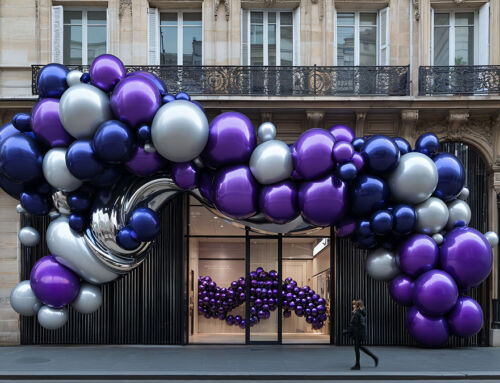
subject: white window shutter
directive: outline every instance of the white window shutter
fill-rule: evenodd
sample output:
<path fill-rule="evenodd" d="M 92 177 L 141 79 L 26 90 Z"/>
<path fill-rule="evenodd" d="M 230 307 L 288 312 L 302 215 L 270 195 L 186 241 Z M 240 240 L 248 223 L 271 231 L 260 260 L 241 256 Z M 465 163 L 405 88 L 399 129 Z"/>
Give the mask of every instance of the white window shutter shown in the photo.
<path fill-rule="evenodd" d="M 51 35 L 52 40 L 51 55 L 51 61 L 55 63 L 63 63 L 63 41 L 64 19 L 63 6 L 52 6 L 51 14 L 52 22 L 51 28 L 52 27 Z"/>
<path fill-rule="evenodd" d="M 337 35 L 338 31 L 337 18 L 337 12 L 335 8 L 334 9 L 334 33 L 333 50 L 334 48 L 333 57 L 333 65 L 336 66 L 338 65 L 337 58 L 337 46 L 338 42 Z"/>
<path fill-rule="evenodd" d="M 249 65 L 248 49 L 249 43 L 248 25 L 249 11 L 245 9 L 241 9 L 241 61 L 241 65 Z"/>
<path fill-rule="evenodd" d="M 300 29 L 301 31 L 300 24 L 300 6 L 293 11 L 293 65 L 297 66 L 300 65 Z"/>
<path fill-rule="evenodd" d="M 378 37 L 379 45 L 379 58 L 378 65 L 390 65 L 390 22 L 389 18 L 390 12 L 389 6 L 379 11 L 379 28 L 378 26 L 379 34 L 379 39 Z"/>
<path fill-rule="evenodd" d="M 109 8 L 106 8 L 106 53 L 110 53 L 110 21 L 109 12 Z"/>
<path fill-rule="evenodd" d="M 148 8 L 148 65 L 160 65 L 160 52 L 159 45 L 160 47 L 159 34 L 159 12 L 157 8 Z"/>
<path fill-rule="evenodd" d="M 431 7 L 431 35 L 430 48 L 429 46 L 430 52 L 429 51 L 430 56 L 429 61 L 428 63 L 423 63 L 426 65 L 434 65 L 434 8 Z"/>
<path fill-rule="evenodd" d="M 476 65 L 489 65 L 489 20 L 490 6 L 489 1 L 480 7 L 479 12 L 479 18 L 478 33 L 479 37 L 478 50 L 478 61 Z"/>

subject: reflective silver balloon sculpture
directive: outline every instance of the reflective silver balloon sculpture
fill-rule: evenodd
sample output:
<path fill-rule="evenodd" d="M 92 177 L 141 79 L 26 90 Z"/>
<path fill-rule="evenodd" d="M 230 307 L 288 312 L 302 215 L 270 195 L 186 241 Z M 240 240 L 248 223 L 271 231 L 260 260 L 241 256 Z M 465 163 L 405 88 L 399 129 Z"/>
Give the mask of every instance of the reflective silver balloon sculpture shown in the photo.
<path fill-rule="evenodd" d="M 45 305 L 41 307 L 39 311 L 37 316 L 39 324 L 43 327 L 50 330 L 54 330 L 59 328 L 65 325 L 69 317 L 67 308 L 61 308 L 59 309 L 50 307 Z"/>
<path fill-rule="evenodd" d="M 44 176 L 49 184 L 56 189 L 66 192 L 70 192 L 76 190 L 82 185 L 82 181 L 71 174 L 66 164 L 66 155 L 67 149 L 63 148 L 51 148 L 44 157 L 42 168 Z"/>
<path fill-rule="evenodd" d="M 30 247 L 36 246 L 40 241 L 40 234 L 35 228 L 27 226 L 28 227 L 24 227 L 19 231 L 18 236 L 20 243 L 25 246 Z"/>
<path fill-rule="evenodd" d="M 453 229 L 457 224 L 462 224 L 468 225 L 471 219 L 471 210 L 468 204 L 464 200 L 460 199 L 456 199 L 448 204 L 449 218 L 446 227 L 449 230 Z"/>
<path fill-rule="evenodd" d="M 417 216 L 416 231 L 424 234 L 431 235 L 439 232 L 447 225 L 449 216 L 448 208 L 444 202 L 440 199 L 435 197 L 431 197 L 424 202 L 414 207 Z"/>
<path fill-rule="evenodd" d="M 291 151 L 287 144 L 278 140 L 269 140 L 256 147 L 251 156 L 249 165 L 252 173 L 259 183 L 265 185 L 276 183 L 285 180 L 291 176 L 293 169 L 293 163 Z"/>
<path fill-rule="evenodd" d="M 389 281 L 400 273 L 395 254 L 391 251 L 387 250 L 383 248 L 379 248 L 370 252 L 366 260 L 365 267 L 368 274 L 373 278 L 377 280 L 384 281 Z"/>
<path fill-rule="evenodd" d="M 78 70 L 72 70 L 67 74 L 66 81 L 69 87 L 76 85 L 81 84 L 81 82 L 80 80 L 83 74 L 84 73 Z"/>
<path fill-rule="evenodd" d="M 94 285 L 86 283 L 82 283 L 80 287 L 79 293 L 75 299 L 71 304 L 74 309 L 79 312 L 84 314 L 88 314 L 94 312 L 98 310 L 102 303 L 103 299 L 102 293 L 100 288 Z"/>
<path fill-rule="evenodd" d="M 70 215 L 71 213 L 71 209 L 68 202 L 66 194 L 60 191 L 58 191 L 52 194 L 52 198 L 53 204 L 58 213 L 62 214 L 63 215 Z"/>
<path fill-rule="evenodd" d="M 36 314 L 39 310 L 42 305 L 42 303 L 35 295 L 31 287 L 29 280 L 24 280 L 17 284 L 12 290 L 10 296 L 10 303 L 12 307 L 15 311 L 21 315 L 28 316 L 32 316 Z"/>

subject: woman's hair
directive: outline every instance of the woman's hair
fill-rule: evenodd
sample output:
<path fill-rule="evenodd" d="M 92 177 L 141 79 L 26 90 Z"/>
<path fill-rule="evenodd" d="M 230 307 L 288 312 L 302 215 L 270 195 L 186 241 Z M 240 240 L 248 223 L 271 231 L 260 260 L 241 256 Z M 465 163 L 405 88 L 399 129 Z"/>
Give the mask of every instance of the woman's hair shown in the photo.
<path fill-rule="evenodd" d="M 362 300 L 353 300 L 352 303 L 353 307 L 354 305 L 353 311 L 362 310 L 366 309 L 365 308 L 365 306 Z"/>

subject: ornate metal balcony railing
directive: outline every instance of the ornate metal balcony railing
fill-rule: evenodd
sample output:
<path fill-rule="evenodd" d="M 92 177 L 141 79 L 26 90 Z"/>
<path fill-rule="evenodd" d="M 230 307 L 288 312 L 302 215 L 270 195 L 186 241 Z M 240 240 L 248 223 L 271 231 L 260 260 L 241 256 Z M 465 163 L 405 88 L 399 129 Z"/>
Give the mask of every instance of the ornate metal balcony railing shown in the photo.
<path fill-rule="evenodd" d="M 419 69 L 419 95 L 458 95 L 491 94 L 500 94 L 500 66 L 421 66 Z"/>
<path fill-rule="evenodd" d="M 126 66 L 127 72 L 140 71 L 148 71 L 160 77 L 166 84 L 169 92 L 176 93 L 183 91 L 193 95 L 241 95 L 274 96 L 358 96 L 364 95 L 385 96 L 404 96 L 409 94 L 409 66 L 367 66 L 345 67 L 311 66 L 159 66 Z M 38 75 L 43 66 L 32 65 L 32 93 L 37 95 L 37 87 Z M 88 66 L 67 66 L 71 69 L 76 69 L 88 71 Z"/>

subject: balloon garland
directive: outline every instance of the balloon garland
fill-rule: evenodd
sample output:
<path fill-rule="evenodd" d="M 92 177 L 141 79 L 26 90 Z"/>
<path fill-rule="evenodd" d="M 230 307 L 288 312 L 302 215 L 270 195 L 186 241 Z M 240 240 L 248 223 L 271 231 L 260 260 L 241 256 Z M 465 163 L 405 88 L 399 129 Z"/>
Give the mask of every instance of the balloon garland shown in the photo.
<path fill-rule="evenodd" d="M 67 305 L 83 313 L 95 312 L 103 300 L 98 284 L 110 282 L 138 266 L 146 256 L 151 243 L 160 231 L 158 210 L 174 196 L 186 189 L 215 213 L 254 230 L 283 233 L 335 225 L 338 237 L 350 237 L 360 248 L 369 249 L 365 270 L 371 277 L 388 282 L 390 295 L 399 304 L 412 307 L 407 311 L 406 328 L 419 343 L 426 346 L 443 346 L 451 333 L 465 337 L 475 335 L 483 325 L 483 313 L 478 303 L 464 294 L 487 278 L 492 268 L 492 248 L 498 244 L 498 235 L 492 232 L 482 234 L 467 226 L 471 217 L 463 165 L 453 154 L 437 153 L 439 142 L 433 133 L 420 135 L 413 150 L 407 140 L 380 135 L 356 138 L 348 126 L 336 125 L 329 130 L 313 129 L 304 132 L 292 146 L 277 140 L 275 125 L 264 122 L 256 132 L 250 120 L 239 112 L 220 113 L 210 124 L 202 107 L 185 93 L 170 95 L 160 78 L 146 72 L 127 73 L 119 58 L 106 54 L 95 59 L 88 73 L 69 71 L 64 65 L 50 64 L 41 69 L 38 80 L 39 100 L 30 114 L 20 113 L 0 129 L 0 188 L 21 202 L 16 209 L 20 213 L 51 216 L 52 221 L 44 234 L 50 253 L 35 264 L 29 281 L 22 281 L 11 292 L 11 306 L 22 315 L 37 315 L 40 324 L 47 329 L 60 328 L 68 319 Z M 272 292 L 265 310 L 257 310 L 257 296 L 251 309 L 253 322 L 269 315 L 267 309 L 276 306 L 276 299 L 282 299 L 285 318 L 294 310 L 318 327 L 324 315 L 320 297 L 312 298 L 316 307 L 299 307 L 297 299 L 308 292 L 287 279 L 281 296 Z M 242 301 L 241 294 L 231 302 L 221 302 L 217 316 L 241 326 L 245 319 L 227 316 L 229 308 Z M 25 227 L 19 231 L 19 241 L 26 246 L 35 246 L 41 239 L 35 228 Z M 200 288 L 215 294 L 222 292 L 209 277 L 199 278 Z M 205 315 L 216 315 L 203 299 L 199 307 Z M 253 279 L 258 283 L 276 282 L 270 271 L 263 280 Z M 239 279 L 236 287 L 240 290 L 246 281 Z M 307 310 L 316 310 L 316 316 L 308 315 Z M 254 271 L 259 278 L 265 271 Z"/>

